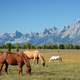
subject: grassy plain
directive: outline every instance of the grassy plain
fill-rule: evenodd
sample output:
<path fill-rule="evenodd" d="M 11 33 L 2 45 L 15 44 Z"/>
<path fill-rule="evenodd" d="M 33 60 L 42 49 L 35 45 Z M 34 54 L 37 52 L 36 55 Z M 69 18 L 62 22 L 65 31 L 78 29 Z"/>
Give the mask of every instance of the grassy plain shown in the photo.
<path fill-rule="evenodd" d="M 33 62 L 31 62 L 32 72 L 30 79 L 31 80 L 80 80 L 80 50 L 39 50 L 43 55 L 46 60 L 46 65 L 44 68 L 39 62 L 38 66 L 37 64 L 33 64 Z M 5 74 L 3 70 L 3 72 L 1 76 L 0 75 L 0 80 L 18 80 L 18 72 L 17 68 L 19 67 L 15 66 L 9 66 L 8 70 L 8 74 Z M 50 63 L 48 62 L 50 57 L 54 55 L 59 55 L 63 58 L 63 62 L 55 61 L 56 62 L 51 61 Z M 26 80 L 25 69 L 25 65 L 23 68 L 23 75 L 22 80 Z"/>

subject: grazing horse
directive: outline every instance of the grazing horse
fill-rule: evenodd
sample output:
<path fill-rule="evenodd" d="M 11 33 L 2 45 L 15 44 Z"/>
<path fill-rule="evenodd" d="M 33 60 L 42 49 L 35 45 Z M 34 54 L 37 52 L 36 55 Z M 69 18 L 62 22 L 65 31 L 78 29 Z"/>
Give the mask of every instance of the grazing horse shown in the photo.
<path fill-rule="evenodd" d="M 40 59 L 43 66 L 45 66 L 45 61 L 44 57 L 40 54 L 38 50 L 33 51 L 29 51 L 28 50 L 24 51 L 24 55 L 25 53 L 29 59 L 33 59 L 34 63 L 36 59 L 37 61 L 37 65 L 39 63 L 39 59 Z"/>
<path fill-rule="evenodd" d="M 49 63 L 52 59 L 53 61 L 57 60 L 62 61 L 62 57 L 58 56 L 53 56 L 49 59 Z"/>
<path fill-rule="evenodd" d="M 18 70 L 19 76 L 19 80 L 21 80 L 22 70 L 23 65 L 26 64 L 26 75 L 29 75 L 27 77 L 29 80 L 29 76 L 31 73 L 31 68 L 30 63 L 28 58 L 25 54 L 21 53 L 17 53 L 9 52 L 11 53 L 7 52 L 4 53 L 1 53 L 0 56 L 0 73 L 2 69 L 4 64 L 5 64 L 5 71 L 6 73 L 8 69 L 8 65 L 15 65 L 13 66 L 18 65 Z"/>

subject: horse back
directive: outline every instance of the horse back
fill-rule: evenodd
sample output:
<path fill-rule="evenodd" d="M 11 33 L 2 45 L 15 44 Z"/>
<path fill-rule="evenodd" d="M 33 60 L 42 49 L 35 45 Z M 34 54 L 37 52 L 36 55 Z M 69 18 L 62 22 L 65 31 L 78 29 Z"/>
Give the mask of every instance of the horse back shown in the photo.
<path fill-rule="evenodd" d="M 5 61 L 4 56 L 3 54 L 0 54 L 0 62 L 1 64 Z"/>
<path fill-rule="evenodd" d="M 17 61 L 16 56 L 13 52 L 13 54 L 7 54 L 6 61 L 8 64 L 13 65 L 17 65 Z"/>

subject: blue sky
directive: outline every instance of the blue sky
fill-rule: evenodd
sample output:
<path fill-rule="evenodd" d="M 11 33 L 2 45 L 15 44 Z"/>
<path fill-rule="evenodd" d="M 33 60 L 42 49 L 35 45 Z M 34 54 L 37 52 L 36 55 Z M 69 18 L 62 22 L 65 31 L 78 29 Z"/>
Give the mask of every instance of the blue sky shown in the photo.
<path fill-rule="evenodd" d="M 80 0 L 0 0 L 0 32 L 15 32 L 17 30 L 23 32 L 21 33 L 34 32 L 41 32 L 45 29 L 43 28 L 47 28 L 51 27 L 50 28 L 54 26 L 61 28 L 66 25 L 74 23 L 76 20 L 80 19 Z"/>

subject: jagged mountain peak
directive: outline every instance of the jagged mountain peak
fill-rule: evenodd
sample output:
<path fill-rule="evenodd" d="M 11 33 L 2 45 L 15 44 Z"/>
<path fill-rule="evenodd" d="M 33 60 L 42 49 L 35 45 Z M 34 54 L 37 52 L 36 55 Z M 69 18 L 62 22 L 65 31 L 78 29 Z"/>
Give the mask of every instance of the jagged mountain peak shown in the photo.
<path fill-rule="evenodd" d="M 79 20 L 73 24 L 66 26 L 65 25 L 63 29 L 61 29 L 61 30 L 56 27 L 50 28 L 45 28 L 43 32 L 40 33 L 32 32 L 24 34 L 23 34 L 20 32 L 16 30 L 14 33 L 0 33 L 0 44 L 5 44 L 6 42 L 10 42 L 15 44 L 17 42 L 21 43 L 19 44 L 23 43 L 30 42 L 28 43 L 40 45 L 41 43 L 41 45 L 44 44 L 50 44 L 48 43 L 53 44 L 58 44 L 56 43 L 61 44 L 66 44 L 64 43 L 69 44 L 67 43 L 71 44 L 69 43 L 73 44 L 77 44 L 75 43 L 80 44 L 80 20 Z"/>
<path fill-rule="evenodd" d="M 76 22 L 76 24 L 80 24 L 80 20 L 79 18 Z"/>
<path fill-rule="evenodd" d="M 74 23 L 68 27 L 64 28 L 63 28 L 62 32 L 62 36 L 63 38 L 67 37 L 72 38 L 77 38 L 75 37 L 80 35 L 80 21 L 78 21 Z"/>
<path fill-rule="evenodd" d="M 23 34 L 17 30 L 9 35 L 13 38 L 21 38 L 19 37 L 23 36 Z"/>
<path fill-rule="evenodd" d="M 56 33 L 57 35 L 58 31 L 57 27 L 52 27 L 54 28 L 45 28 L 43 32 L 43 34 L 48 34 L 46 35 L 51 34 L 52 34 Z"/>

